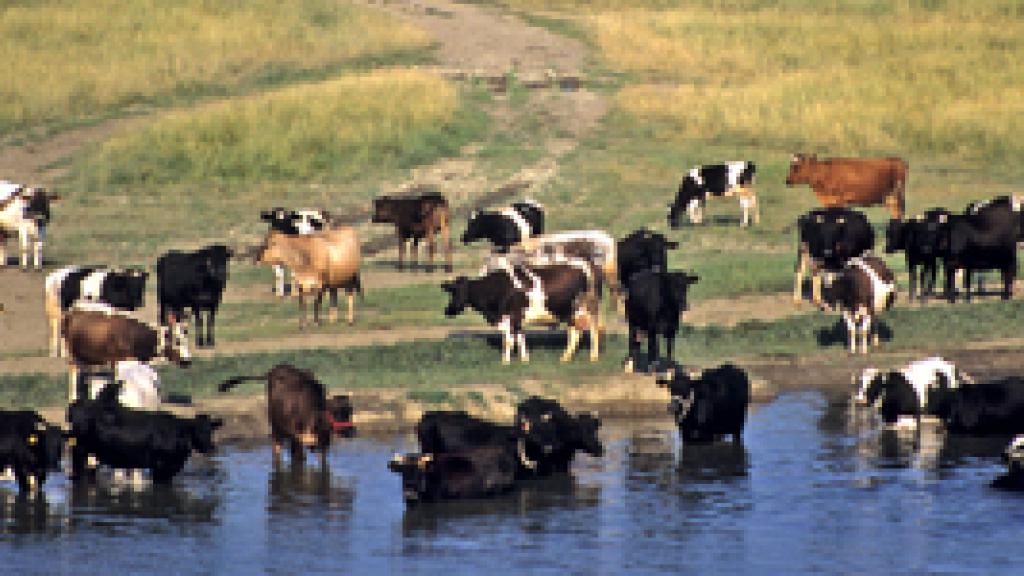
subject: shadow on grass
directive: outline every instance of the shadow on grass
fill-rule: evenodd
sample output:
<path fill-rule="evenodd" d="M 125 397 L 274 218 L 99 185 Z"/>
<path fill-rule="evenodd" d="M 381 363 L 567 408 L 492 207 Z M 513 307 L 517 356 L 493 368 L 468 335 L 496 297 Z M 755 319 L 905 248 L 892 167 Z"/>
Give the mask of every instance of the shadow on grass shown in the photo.
<path fill-rule="evenodd" d="M 817 330 L 816 338 L 819 345 L 823 347 L 837 346 L 844 347 L 849 345 L 849 334 L 845 323 L 840 317 L 834 324 L 828 327 Z M 880 340 L 884 342 L 890 342 L 893 337 L 893 331 L 886 323 L 878 322 L 878 332 Z"/>

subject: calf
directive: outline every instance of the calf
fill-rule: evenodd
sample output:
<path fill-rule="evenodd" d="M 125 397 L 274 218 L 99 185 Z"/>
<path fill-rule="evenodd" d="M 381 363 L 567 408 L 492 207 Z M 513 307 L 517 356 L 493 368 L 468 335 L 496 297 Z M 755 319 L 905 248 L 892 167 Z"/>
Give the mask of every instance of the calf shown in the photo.
<path fill-rule="evenodd" d="M 975 271 L 995 269 L 1001 272 L 1003 283 L 1002 299 L 1009 299 L 1012 295 L 1013 284 L 1017 270 L 1016 244 L 1020 227 L 1020 216 L 1007 207 L 1001 208 L 997 205 L 994 209 L 982 210 L 973 214 L 951 215 L 938 243 L 944 260 L 947 299 L 951 302 L 956 301 L 955 279 L 956 271 L 963 268 L 965 275 L 965 297 L 970 301 L 972 276 Z"/>
<path fill-rule="evenodd" d="M 63 448 L 63 436 L 60 428 L 46 423 L 37 413 L 30 411 L 12 411 L 0 410 L 0 471 L 9 467 L 13 469 L 15 478 L 21 491 L 37 490 L 44 484 L 48 471 L 58 469 Z"/>
<path fill-rule="evenodd" d="M 395 455 L 388 465 L 389 469 L 401 475 L 403 496 L 407 504 L 453 499 L 486 497 L 508 492 L 514 488 L 516 477 L 516 459 L 502 446 L 483 446 L 452 453 Z"/>
<path fill-rule="evenodd" d="M 816 155 L 796 154 L 792 159 L 786 182 L 787 187 L 805 183 L 810 186 L 821 203 L 825 207 L 870 206 L 884 204 L 891 211 L 893 218 L 902 219 L 905 209 L 905 190 L 908 173 L 908 163 L 900 158 L 832 158 L 819 160 Z"/>
<path fill-rule="evenodd" d="M 647 338 L 648 366 L 654 365 L 659 360 L 658 336 L 665 338 L 667 359 L 671 362 L 674 349 L 674 340 L 677 334 L 682 313 L 688 309 L 687 294 L 689 287 L 698 281 L 698 277 L 684 272 L 673 272 L 644 270 L 635 273 L 629 279 L 626 292 L 626 316 L 629 327 L 629 349 L 625 364 L 625 372 L 632 372 L 639 352 L 640 340 L 643 336 Z"/>
<path fill-rule="evenodd" d="M 372 223 L 390 223 L 395 225 L 398 237 L 399 269 L 404 268 L 406 241 L 411 241 L 413 265 L 416 264 L 418 242 L 423 239 L 427 239 L 429 261 L 428 270 L 433 271 L 437 236 L 440 235 L 446 250 L 446 272 L 452 272 L 452 248 L 450 234 L 449 207 L 446 199 L 438 191 L 423 190 L 418 194 L 400 197 L 383 196 L 374 200 Z"/>
<path fill-rule="evenodd" d="M 1007 472 L 993 480 L 991 487 L 999 489 L 1019 492 L 1024 491 L 1024 436 L 1015 436 L 1002 454 L 1002 459 L 1007 467 Z"/>
<path fill-rule="evenodd" d="M 912 300 L 917 293 L 921 300 L 927 295 L 933 294 L 940 255 L 940 240 L 951 214 L 945 209 L 938 208 L 927 211 L 923 216 L 908 221 L 890 220 L 886 234 L 886 253 L 893 253 L 900 250 L 904 251 L 909 278 L 909 296 Z M 920 267 L 920 279 L 921 291 L 917 292 L 918 280 L 917 267 Z"/>
<path fill-rule="evenodd" d="M 321 231 L 329 227 L 331 223 L 331 216 L 327 211 L 318 209 L 300 209 L 294 210 L 281 207 L 276 207 L 270 210 L 260 211 L 260 219 L 270 224 L 270 229 L 290 236 L 306 235 Z M 282 265 L 276 263 L 273 267 L 275 278 L 273 293 L 283 297 L 286 293 L 286 268 Z"/>
<path fill-rule="evenodd" d="M 468 244 L 477 240 L 487 240 L 501 252 L 506 252 L 510 247 L 518 244 L 526 239 L 544 233 L 544 213 L 543 206 L 533 200 L 525 200 L 495 211 L 475 211 L 470 215 L 465 232 L 462 237 L 462 243 Z"/>
<path fill-rule="evenodd" d="M 517 432 L 517 454 L 519 462 L 531 475 L 542 476 L 567 473 L 576 452 L 581 451 L 596 457 L 603 456 L 603 446 L 598 436 L 600 420 L 592 414 L 570 415 L 557 401 L 531 396 L 518 404 L 515 419 L 515 428 Z"/>
<path fill-rule="evenodd" d="M 50 203 L 59 200 L 59 195 L 48 193 L 44 188 L 32 188 L 5 181 L 0 181 L 0 267 L 7 265 L 6 239 L 8 234 L 18 234 L 20 249 L 20 265 L 23 270 L 28 270 L 31 248 L 32 264 L 37 270 L 42 268 L 42 252 L 46 229 L 51 217 Z"/>
<path fill-rule="evenodd" d="M 582 330 L 589 330 L 591 346 L 590 355 L 591 361 L 596 361 L 599 355 L 598 298 L 595 281 L 587 264 L 581 262 L 544 265 L 509 264 L 506 269 L 492 271 L 480 278 L 472 279 L 462 276 L 441 286 L 451 297 L 445 313 L 449 318 L 460 314 L 468 306 L 480 312 L 491 326 L 498 325 L 503 334 L 502 363 L 510 364 L 513 347 L 518 345 L 521 360 L 527 363 L 529 359 L 523 327 L 528 324 L 566 324 L 568 328 L 568 343 L 561 358 L 563 362 L 569 361 L 578 346 Z"/>
<path fill-rule="evenodd" d="M 745 423 L 750 394 L 750 383 L 747 374 L 741 369 L 732 364 L 725 364 L 718 367 L 705 370 L 697 376 L 685 373 L 681 366 L 677 366 L 667 374 L 658 375 L 657 383 L 668 388 L 673 398 L 668 409 L 674 416 L 684 442 L 707 442 L 714 441 L 725 435 L 731 435 L 733 442 L 740 442 Z"/>
<path fill-rule="evenodd" d="M 641 227 L 616 243 L 617 258 L 617 273 L 620 286 L 626 287 L 629 279 L 634 273 L 644 270 L 663 271 L 667 270 L 668 250 L 678 249 L 678 242 L 670 241 L 662 234 Z"/>
<path fill-rule="evenodd" d="M 61 345 L 60 326 L 61 316 L 76 302 L 80 300 L 102 303 L 119 310 L 133 311 L 144 305 L 145 287 L 148 272 L 138 268 L 120 269 L 68 266 L 51 273 L 46 277 L 44 292 L 45 311 L 50 328 L 50 356 L 61 356 L 64 352 Z"/>
<path fill-rule="evenodd" d="M 873 345 L 877 346 L 879 341 L 878 325 L 874 318 L 880 313 L 891 308 L 895 300 L 896 294 L 895 276 L 881 260 L 873 256 L 863 256 L 850 259 L 837 278 L 833 281 L 828 299 L 830 304 L 838 308 L 847 327 L 851 353 L 858 353 L 858 338 L 861 344 L 860 352 L 866 354 L 868 350 L 868 340 L 870 335 Z"/>
<path fill-rule="evenodd" d="M 319 452 L 321 465 L 325 465 L 333 433 L 345 434 L 350 426 L 336 426 L 335 415 L 344 418 L 344 414 L 337 414 L 341 400 L 333 399 L 329 405 L 323 384 L 318 381 L 310 370 L 301 369 L 289 364 L 279 364 L 263 375 L 234 377 L 221 383 L 218 390 L 224 392 L 244 381 L 267 381 L 268 416 L 275 460 L 279 460 L 284 444 L 288 445 L 292 462 L 299 463 L 304 461 L 303 448 Z M 349 419 L 352 413 L 349 407 L 348 413 Z"/>
<path fill-rule="evenodd" d="M 950 432 L 977 435 L 1011 435 L 1024 433 L 1024 379 L 1014 376 L 991 381 L 981 382 L 933 394 L 929 404 L 931 411 L 942 419 Z"/>
<path fill-rule="evenodd" d="M 212 245 L 193 252 L 170 251 L 157 259 L 157 293 L 159 309 L 159 320 L 162 325 L 172 325 L 181 321 L 186 309 L 191 309 L 195 319 L 196 329 L 196 343 L 198 347 L 214 345 L 214 322 L 228 277 L 228 260 L 233 254 L 231 249 L 222 245 Z M 205 311 L 207 319 L 205 335 L 203 328 L 203 315 Z"/>
<path fill-rule="evenodd" d="M 77 481 L 87 479 L 87 459 L 93 455 L 99 463 L 115 469 L 149 469 L 153 483 L 168 483 L 184 466 L 193 451 L 209 455 L 214 451 L 213 432 L 222 425 L 221 421 L 202 414 L 192 418 L 182 418 L 169 413 L 128 409 L 118 404 L 119 384 L 105 386 L 96 400 L 77 400 L 68 407 L 68 421 L 71 427 L 70 435 L 73 440 L 72 453 L 72 478 Z"/>
<path fill-rule="evenodd" d="M 838 273 L 850 258 L 862 255 L 873 248 L 875 240 L 874 232 L 866 217 L 862 213 L 843 208 L 828 208 L 813 210 L 799 217 L 797 222 L 798 236 L 798 253 L 793 298 L 798 304 L 803 298 L 803 278 L 807 272 L 811 272 L 812 290 L 812 301 L 816 304 L 822 303 L 821 286 L 821 273 Z"/>
<path fill-rule="evenodd" d="M 751 190 L 756 169 L 755 164 L 750 161 L 736 161 L 722 164 L 707 165 L 694 167 L 685 175 L 679 187 L 675 201 L 669 207 L 668 223 L 673 228 L 679 228 L 682 210 L 686 211 L 691 223 L 700 224 L 703 218 L 703 210 L 708 198 L 738 195 L 743 214 L 740 226 L 749 226 L 752 214 L 754 223 L 759 223 L 759 213 L 756 194 Z"/>

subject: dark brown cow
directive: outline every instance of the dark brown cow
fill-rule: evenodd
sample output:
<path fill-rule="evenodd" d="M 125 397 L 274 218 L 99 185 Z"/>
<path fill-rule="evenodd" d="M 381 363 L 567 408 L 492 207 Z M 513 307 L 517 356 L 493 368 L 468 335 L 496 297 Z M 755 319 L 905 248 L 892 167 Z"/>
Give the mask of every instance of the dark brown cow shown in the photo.
<path fill-rule="evenodd" d="M 452 249 L 449 220 L 449 206 L 443 195 L 436 191 L 428 190 L 417 195 L 409 196 L 385 196 L 374 199 L 372 223 L 391 223 L 396 226 L 399 249 L 399 269 L 404 268 L 405 248 L 407 240 L 412 240 L 412 258 L 414 267 L 418 261 L 417 248 L 420 240 L 426 238 L 428 246 L 429 270 L 433 270 L 437 242 L 435 237 L 440 234 L 446 250 L 446 271 L 452 272 Z"/>
<path fill-rule="evenodd" d="M 186 367 L 191 361 L 187 334 L 184 324 L 178 323 L 168 326 L 152 326 L 115 310 L 96 304 L 84 305 L 79 303 L 63 316 L 61 330 L 65 343 L 69 365 L 70 387 L 69 400 L 73 402 L 77 397 L 77 386 L 80 369 L 91 367 L 108 367 L 112 372 L 117 362 L 127 360 L 146 362 L 158 357 L 163 357 Z"/>
<path fill-rule="evenodd" d="M 834 158 L 819 160 L 816 155 L 797 154 L 793 157 L 786 181 L 787 186 L 806 184 L 810 186 L 824 207 L 868 206 L 884 204 L 891 212 L 894 218 L 902 219 L 905 211 L 905 188 L 908 171 L 907 162 L 899 158 Z"/>
<path fill-rule="evenodd" d="M 304 463 L 303 448 L 319 452 L 321 465 L 326 464 L 327 453 L 330 446 L 332 434 L 349 435 L 351 425 L 338 427 L 335 423 L 342 403 L 337 397 L 327 400 L 323 384 L 318 381 L 310 370 L 301 369 L 289 364 L 279 364 L 263 375 L 234 377 L 221 383 L 219 389 L 222 393 L 245 381 L 267 381 L 268 417 L 270 426 L 275 461 L 279 460 L 283 445 L 289 444 L 292 463 Z"/>

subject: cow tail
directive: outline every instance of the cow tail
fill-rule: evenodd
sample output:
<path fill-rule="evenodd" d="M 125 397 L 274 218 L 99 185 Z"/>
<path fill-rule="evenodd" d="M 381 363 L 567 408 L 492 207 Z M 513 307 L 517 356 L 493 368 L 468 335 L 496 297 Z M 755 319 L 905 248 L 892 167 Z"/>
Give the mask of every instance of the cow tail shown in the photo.
<path fill-rule="evenodd" d="M 267 379 L 267 374 L 261 374 L 263 375 L 251 376 L 238 376 L 225 380 L 218 385 L 218 392 L 226 392 L 241 383 L 247 381 L 258 381 Z"/>
<path fill-rule="evenodd" d="M 358 272 L 354 275 L 353 282 L 353 286 L 355 291 L 359 294 L 361 303 L 365 301 L 363 289 L 361 281 L 361 276 Z"/>

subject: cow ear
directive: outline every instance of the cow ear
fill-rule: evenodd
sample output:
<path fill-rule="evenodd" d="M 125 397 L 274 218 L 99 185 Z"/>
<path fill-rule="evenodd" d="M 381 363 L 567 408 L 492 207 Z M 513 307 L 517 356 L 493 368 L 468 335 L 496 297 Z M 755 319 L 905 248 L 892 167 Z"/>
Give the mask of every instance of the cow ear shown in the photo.
<path fill-rule="evenodd" d="M 667 241 L 665 245 L 667 250 L 673 250 L 678 248 L 679 246 L 679 242 L 677 241 Z"/>
<path fill-rule="evenodd" d="M 694 275 L 687 274 L 686 279 L 689 284 L 693 284 L 698 282 L 699 280 L 699 276 L 694 274 Z"/>

